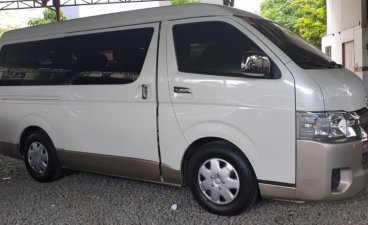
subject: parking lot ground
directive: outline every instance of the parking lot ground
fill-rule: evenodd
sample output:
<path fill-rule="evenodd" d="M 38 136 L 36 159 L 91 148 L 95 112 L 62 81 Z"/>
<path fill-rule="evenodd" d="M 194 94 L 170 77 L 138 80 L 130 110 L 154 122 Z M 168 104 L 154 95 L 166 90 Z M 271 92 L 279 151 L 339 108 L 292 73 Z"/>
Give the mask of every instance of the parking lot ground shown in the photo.
<path fill-rule="evenodd" d="M 158 225 L 167 224 L 219 224 L 223 225 L 232 224 L 244 224 L 248 225 L 257 224 L 323 224 L 346 225 L 350 224 L 359 225 L 368 224 L 368 189 L 366 189 L 357 196 L 349 200 L 315 203 L 301 203 L 267 200 L 260 200 L 255 207 L 238 216 L 228 217 L 214 215 L 202 210 L 193 199 L 188 188 L 171 187 L 160 185 L 74 171 L 68 171 L 62 179 L 52 183 L 40 183 L 33 180 L 28 174 L 22 161 L 0 155 L 0 225 L 11 224 L 29 225 L 34 224 L 45 224 L 50 225 L 55 224 L 89 224 L 93 225 L 108 224 L 140 224 L 145 225 L 154 224 Z M 178 204 L 177 210 L 170 209 L 172 204 Z"/>

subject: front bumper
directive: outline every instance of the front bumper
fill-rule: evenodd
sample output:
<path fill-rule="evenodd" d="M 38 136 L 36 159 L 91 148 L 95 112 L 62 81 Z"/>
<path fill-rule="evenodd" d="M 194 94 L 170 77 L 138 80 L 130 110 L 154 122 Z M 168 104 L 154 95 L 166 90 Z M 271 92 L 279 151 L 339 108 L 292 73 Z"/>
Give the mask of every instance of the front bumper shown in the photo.
<path fill-rule="evenodd" d="M 351 197 L 358 193 L 366 187 L 368 180 L 368 169 L 363 169 L 362 162 L 362 157 L 363 153 L 368 152 L 368 145 L 360 141 L 345 143 L 322 143 L 313 141 L 301 140 L 297 140 L 296 180 L 295 199 L 302 200 L 313 201 L 339 199 Z M 340 178 L 337 185 L 332 185 L 332 172 L 334 169 L 339 172 Z"/>

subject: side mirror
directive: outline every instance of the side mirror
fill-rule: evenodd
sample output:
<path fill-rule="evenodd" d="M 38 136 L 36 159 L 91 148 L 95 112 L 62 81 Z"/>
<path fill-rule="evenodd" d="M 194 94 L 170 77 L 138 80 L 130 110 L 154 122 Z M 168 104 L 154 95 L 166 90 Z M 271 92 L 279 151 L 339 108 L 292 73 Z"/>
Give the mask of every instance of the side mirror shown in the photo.
<path fill-rule="evenodd" d="M 262 78 L 263 77 L 269 77 L 271 70 L 271 63 L 269 58 L 264 53 L 258 52 L 245 52 L 245 53 L 242 58 L 241 69 L 241 70 L 243 74 L 249 76 Z"/>

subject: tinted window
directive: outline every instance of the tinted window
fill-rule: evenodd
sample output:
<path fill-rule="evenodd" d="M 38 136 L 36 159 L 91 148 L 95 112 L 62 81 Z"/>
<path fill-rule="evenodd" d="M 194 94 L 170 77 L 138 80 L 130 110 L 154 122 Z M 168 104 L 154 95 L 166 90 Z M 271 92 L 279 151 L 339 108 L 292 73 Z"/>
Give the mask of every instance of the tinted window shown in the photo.
<path fill-rule="evenodd" d="M 178 70 L 183 72 L 218 75 L 225 75 L 245 76 L 242 72 L 242 61 L 247 52 L 257 52 L 264 54 L 260 48 L 241 32 L 233 26 L 223 22 L 198 22 L 200 23 L 183 24 L 174 26 L 173 29 L 174 40 L 178 64 Z"/>
<path fill-rule="evenodd" d="M 122 84 L 134 82 L 138 77 L 142 69 L 152 36 L 153 32 L 153 28 L 144 28 L 131 30 L 75 36 L 56 39 L 23 43 L 14 44 L 3 46 L 0 53 L 0 85 L 33 85 L 92 84 Z"/>
<path fill-rule="evenodd" d="M 276 45 L 286 54 L 297 64 L 302 68 L 307 69 L 320 69 L 337 68 L 341 66 L 338 65 L 331 60 L 324 54 L 318 49 L 297 35 L 273 22 L 268 20 L 252 18 L 245 17 L 244 20 L 255 28 Z"/>

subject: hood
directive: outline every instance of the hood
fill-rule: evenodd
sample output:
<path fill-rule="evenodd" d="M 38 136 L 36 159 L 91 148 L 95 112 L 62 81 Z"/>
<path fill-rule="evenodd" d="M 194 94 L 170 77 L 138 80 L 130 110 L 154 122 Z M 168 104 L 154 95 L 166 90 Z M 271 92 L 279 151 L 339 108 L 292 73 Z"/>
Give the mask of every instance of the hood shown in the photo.
<path fill-rule="evenodd" d="M 366 103 L 366 93 L 365 88 L 361 79 L 355 74 L 348 70 L 344 69 L 325 69 L 321 70 L 306 70 L 312 79 L 319 85 L 324 98 L 325 110 L 327 111 L 334 110 L 355 111 L 362 108 L 367 106 Z"/>

